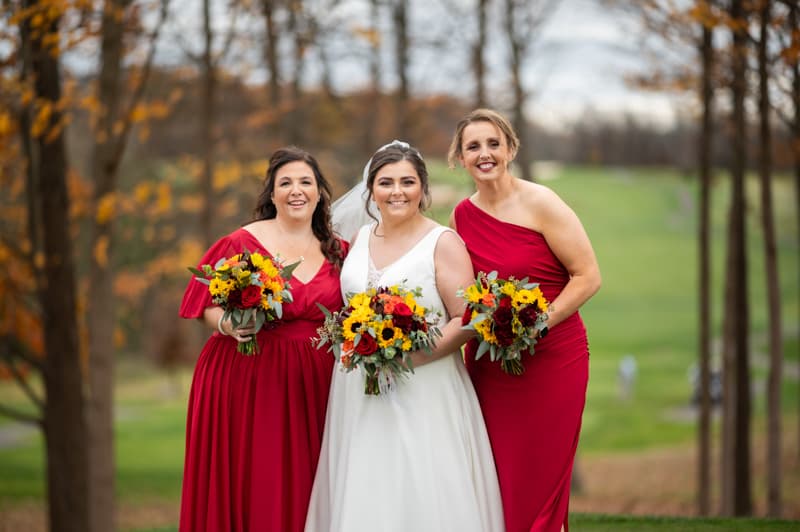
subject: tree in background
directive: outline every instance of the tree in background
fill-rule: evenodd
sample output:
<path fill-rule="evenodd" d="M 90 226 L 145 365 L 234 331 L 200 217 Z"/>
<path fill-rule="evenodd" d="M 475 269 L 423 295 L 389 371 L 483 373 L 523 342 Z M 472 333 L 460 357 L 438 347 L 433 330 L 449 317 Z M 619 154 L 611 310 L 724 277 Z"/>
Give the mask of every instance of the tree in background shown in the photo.
<path fill-rule="evenodd" d="M 81 532 L 89 529 L 87 426 L 77 320 L 77 304 L 67 181 L 68 165 L 64 133 L 66 100 L 62 91 L 60 34 L 63 17 L 71 5 L 47 1 L 31 0 L 2 5 L 4 18 L 17 24 L 18 32 L 15 43 L 19 52 L 7 65 L 18 68 L 16 82 L 3 74 L 2 83 L 11 87 L 21 103 L 16 119 L 0 107 L 0 137 L 4 137 L 3 156 L 11 145 L 10 132 L 17 129 L 25 162 L 10 165 L 4 160 L 1 165 L 18 170 L 1 179 L 12 181 L 23 175 L 26 204 L 23 209 L 26 226 L 9 240 L 4 230 L 0 244 L 0 262 L 14 261 L 22 268 L 19 272 L 7 271 L 0 283 L 4 301 L 18 303 L 22 308 L 3 309 L 3 329 L 8 322 L 27 317 L 29 326 L 37 321 L 29 311 L 34 295 L 44 337 L 42 359 L 34 358 L 36 346 L 13 328 L 4 332 L 0 349 L 8 367 L 38 410 L 38 415 L 21 417 L 40 424 L 44 434 L 50 531 Z M 18 360 L 27 362 L 28 367 L 41 370 L 44 383 L 44 400 L 28 385 L 17 364 Z M 30 274 L 28 287 L 33 293 L 19 293 L 26 283 L 16 284 L 14 277 L 26 271 Z M 3 408 L 5 414 L 22 414 Z M 11 319 L 5 311 L 17 315 Z"/>
<path fill-rule="evenodd" d="M 87 319 L 89 335 L 89 408 L 90 450 L 92 459 L 90 463 L 91 531 L 98 532 L 115 531 L 114 390 L 115 333 L 117 321 L 110 256 L 113 250 L 113 225 L 118 198 L 117 185 L 120 165 L 133 125 L 147 116 L 147 108 L 141 104 L 154 56 L 156 41 L 167 15 L 168 0 L 163 0 L 158 4 L 159 14 L 154 30 L 145 33 L 141 26 L 141 6 L 130 0 L 105 0 L 102 5 L 101 40 L 96 97 L 98 112 L 96 119 L 95 142 L 91 157 L 91 174 L 94 187 L 91 229 Z M 123 62 L 127 56 L 126 39 L 131 32 L 135 35 L 144 33 L 147 51 L 140 70 L 123 72 Z"/>

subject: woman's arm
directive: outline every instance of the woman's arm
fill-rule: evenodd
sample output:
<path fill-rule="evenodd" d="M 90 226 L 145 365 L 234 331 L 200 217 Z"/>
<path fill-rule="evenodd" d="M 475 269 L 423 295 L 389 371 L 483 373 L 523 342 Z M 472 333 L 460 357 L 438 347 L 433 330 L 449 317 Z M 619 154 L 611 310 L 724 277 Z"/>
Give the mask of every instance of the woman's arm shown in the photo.
<path fill-rule="evenodd" d="M 535 204 L 538 224 L 547 243 L 555 255 L 568 271 L 570 279 L 557 297 L 552 301 L 547 326 L 552 328 L 575 312 L 598 291 L 601 285 L 601 273 L 591 243 L 579 219 L 572 209 L 552 191 L 542 186 Z"/>
<path fill-rule="evenodd" d="M 461 319 L 465 309 L 465 301 L 456 295 L 458 289 L 466 288 L 474 280 L 470 257 L 462 240 L 453 232 L 447 231 L 440 236 L 435 249 L 434 256 L 437 289 L 450 318 L 440 329 L 442 337 L 437 340 L 431 354 L 424 351 L 416 352 L 411 355 L 412 363 L 417 366 L 439 359 L 456 351 L 468 340 L 473 336 L 473 332 L 462 329 Z"/>
<path fill-rule="evenodd" d="M 202 318 L 205 324 L 213 329 L 233 338 L 240 343 L 248 341 L 255 332 L 255 326 L 250 322 L 244 326 L 234 329 L 231 321 L 228 319 L 220 321 L 224 313 L 221 307 L 215 306 L 213 307 L 207 307 L 204 311 Z"/>

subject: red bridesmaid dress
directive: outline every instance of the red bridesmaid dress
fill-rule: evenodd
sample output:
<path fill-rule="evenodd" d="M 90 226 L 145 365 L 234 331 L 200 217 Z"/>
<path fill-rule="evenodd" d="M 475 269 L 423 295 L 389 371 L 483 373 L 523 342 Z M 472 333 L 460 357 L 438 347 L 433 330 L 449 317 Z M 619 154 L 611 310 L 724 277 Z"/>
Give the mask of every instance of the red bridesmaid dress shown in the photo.
<path fill-rule="evenodd" d="M 534 355 L 522 354 L 525 371 L 521 376 L 508 375 L 487 356 L 474 360 L 477 343 L 473 340 L 466 346 L 466 364 L 480 401 L 495 459 L 503 504 L 507 532 L 559 532 L 563 524 L 566 531 L 572 467 L 578 442 L 588 380 L 589 356 L 586 332 L 580 315 L 576 312 L 550 330 L 548 335 L 537 343 Z M 457 205 L 454 214 L 456 227 L 470 254 L 475 272 L 496 270 L 501 278 L 513 277 L 538 282 L 548 302 L 554 300 L 569 280 L 569 274 L 550 249 L 542 234 L 527 228 L 498 220 L 466 199 Z"/>
<path fill-rule="evenodd" d="M 238 353 L 235 339 L 214 332 L 205 345 L 196 364 L 188 405 L 184 472 L 179 529 L 183 532 L 302 531 L 320 450 L 334 357 L 313 347 L 311 339 L 325 319 L 316 302 L 337 311 L 342 305 L 338 270 L 326 260 L 314 277 L 306 284 L 293 277 L 290 282 L 293 302 L 284 305 L 282 321 L 275 327 L 258 332 L 259 353 L 249 357 Z M 242 228 L 214 243 L 199 263 L 213 265 L 218 259 L 248 250 L 268 253 L 252 234 Z M 206 307 L 213 306 L 206 285 L 191 278 L 183 298 L 179 314 L 185 318 L 200 318 Z"/>

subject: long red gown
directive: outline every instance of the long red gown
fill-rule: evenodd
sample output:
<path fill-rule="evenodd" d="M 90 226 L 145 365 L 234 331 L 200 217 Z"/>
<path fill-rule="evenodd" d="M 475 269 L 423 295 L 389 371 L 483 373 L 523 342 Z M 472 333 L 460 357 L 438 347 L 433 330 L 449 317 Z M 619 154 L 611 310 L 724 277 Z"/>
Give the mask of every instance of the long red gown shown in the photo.
<path fill-rule="evenodd" d="M 537 343 L 534 355 L 522 354 L 525 371 L 521 376 L 508 375 L 501 370 L 499 363 L 490 361 L 488 355 L 475 362 L 476 341 L 471 341 L 466 348 L 466 363 L 480 402 L 493 451 L 499 480 L 507 532 L 558 532 L 563 524 L 566 530 L 572 469 L 579 436 L 588 380 L 589 356 L 586 332 L 580 316 L 577 312 L 550 330 L 548 335 Z M 548 302 L 554 300 L 569 280 L 569 274 L 550 249 L 542 234 L 524 227 L 498 220 L 466 199 L 457 205 L 454 215 L 457 231 L 466 243 L 475 272 L 496 270 L 501 278 L 513 277 L 538 282 Z"/>
<path fill-rule="evenodd" d="M 313 279 L 305 284 L 295 278 L 290 280 L 293 303 L 284 304 L 282 323 L 271 330 L 262 329 L 257 336 L 260 353 L 247 357 L 236 351 L 236 340 L 214 332 L 203 348 L 196 365 L 189 399 L 180 521 L 181 532 L 270 531 L 302 531 L 320 450 L 333 364 L 333 356 L 313 347 L 311 340 L 324 318 L 316 303 L 320 303 L 331 310 L 338 310 L 342 305 L 338 270 L 326 260 Z M 244 250 L 268 253 L 250 232 L 240 229 L 214 243 L 199 263 L 212 265 L 220 258 L 234 255 Z M 186 288 L 179 314 L 185 318 L 200 318 L 205 308 L 213 305 L 206 286 L 192 278 Z"/>

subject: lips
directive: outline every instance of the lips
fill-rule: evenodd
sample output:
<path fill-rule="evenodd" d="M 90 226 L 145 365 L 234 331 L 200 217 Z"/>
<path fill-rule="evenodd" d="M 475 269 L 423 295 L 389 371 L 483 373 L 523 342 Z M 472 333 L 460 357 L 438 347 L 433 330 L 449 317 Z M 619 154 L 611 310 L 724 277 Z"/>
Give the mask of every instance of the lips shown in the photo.
<path fill-rule="evenodd" d="M 478 168 L 482 171 L 486 172 L 492 170 L 496 165 L 495 163 L 489 162 L 486 162 L 478 164 Z"/>

